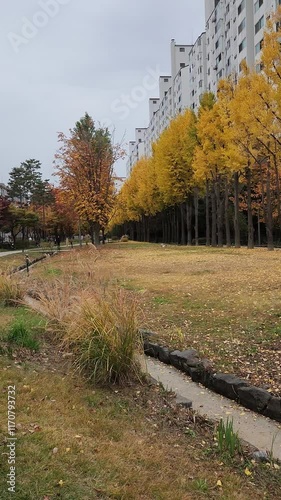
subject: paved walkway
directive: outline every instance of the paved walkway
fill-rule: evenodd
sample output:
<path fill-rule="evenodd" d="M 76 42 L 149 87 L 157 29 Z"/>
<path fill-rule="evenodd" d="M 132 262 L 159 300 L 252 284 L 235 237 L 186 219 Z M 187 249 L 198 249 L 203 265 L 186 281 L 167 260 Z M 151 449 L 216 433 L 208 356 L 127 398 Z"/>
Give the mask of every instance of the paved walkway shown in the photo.
<path fill-rule="evenodd" d="M 281 460 L 281 424 L 255 413 L 240 406 L 236 403 L 224 397 L 210 391 L 199 384 L 192 382 L 190 378 L 177 370 L 173 366 L 168 366 L 152 358 L 145 357 L 144 363 L 147 371 L 153 378 L 162 383 L 166 389 L 174 391 L 179 397 L 183 397 L 192 401 L 192 408 L 201 415 L 206 415 L 209 419 L 219 421 L 222 417 L 225 421 L 228 418 L 233 419 L 234 430 L 238 432 L 240 438 L 241 438 L 260 450 L 272 452 L 275 459 Z"/>
<path fill-rule="evenodd" d="M 11 255 L 16 254 L 22 253 L 22 250 L 14 250 L 12 251 L 0 252 L 0 257 L 3 257 Z"/>

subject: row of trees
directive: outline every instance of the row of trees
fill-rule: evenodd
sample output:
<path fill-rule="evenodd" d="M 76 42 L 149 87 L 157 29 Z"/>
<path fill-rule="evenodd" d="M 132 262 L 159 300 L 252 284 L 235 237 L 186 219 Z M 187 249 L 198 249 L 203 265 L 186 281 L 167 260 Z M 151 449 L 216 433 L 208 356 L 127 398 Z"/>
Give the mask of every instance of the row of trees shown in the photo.
<path fill-rule="evenodd" d="M 24 162 L 18 167 L 12 169 L 7 188 L 7 196 L 0 198 L 0 230 L 2 233 L 8 233 L 15 247 L 16 240 L 21 236 L 21 240 L 25 241 L 31 236 L 35 241 L 39 241 L 51 235 L 56 235 L 70 236 L 77 230 L 78 218 L 74 212 L 71 204 L 60 188 L 54 188 L 48 180 L 42 180 L 41 165 L 38 160 L 31 159 Z"/>
<path fill-rule="evenodd" d="M 9 233 L 14 245 L 18 236 L 25 240 L 31 234 L 36 241 L 51 235 L 60 237 L 71 236 L 81 230 L 85 233 L 89 233 L 93 242 L 98 245 L 100 241 L 100 231 L 104 232 L 113 209 L 115 194 L 113 171 L 113 165 L 124 153 L 119 145 L 114 145 L 112 137 L 107 129 L 101 127 L 96 128 L 92 118 L 86 113 L 82 119 L 78 121 L 68 137 L 60 132 L 59 139 L 61 146 L 55 157 L 55 173 L 59 180 L 59 184 L 56 188 L 50 184 L 49 180 L 42 180 L 41 165 L 38 160 L 31 159 L 12 169 L 7 189 L 7 197 L 0 199 L 0 230 L 4 233 Z"/>
<path fill-rule="evenodd" d="M 264 37 L 261 59 L 262 72 L 258 73 L 251 70 L 244 64 L 237 84 L 233 79 L 223 80 L 219 83 L 217 99 L 210 93 L 204 94 L 197 116 L 190 109 L 175 118 L 153 146 L 152 158 L 142 158 L 135 166 L 130 177 L 120 193 L 113 223 L 120 227 L 120 231 L 129 232 L 131 237 L 144 240 L 151 239 L 186 244 L 199 243 L 201 238 L 208 245 L 216 246 L 229 245 L 234 241 L 237 248 L 241 244 L 241 233 L 246 236 L 249 249 L 253 247 L 255 242 L 261 244 L 266 236 L 268 248 L 273 249 L 275 239 L 280 238 L 281 218 L 280 178 L 281 140 L 281 56 L 280 45 L 281 31 L 279 26 L 280 14 L 279 10 L 275 18 L 269 21 Z"/>

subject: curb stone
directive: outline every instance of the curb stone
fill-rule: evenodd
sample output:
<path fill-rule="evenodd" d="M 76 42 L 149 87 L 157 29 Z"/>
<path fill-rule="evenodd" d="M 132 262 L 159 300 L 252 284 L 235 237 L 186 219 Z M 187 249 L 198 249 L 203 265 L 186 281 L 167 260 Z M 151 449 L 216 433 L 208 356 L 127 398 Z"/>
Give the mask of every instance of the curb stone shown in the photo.
<path fill-rule="evenodd" d="M 144 353 L 148 356 L 155 358 L 168 365 L 171 365 L 190 376 L 194 382 L 198 382 L 209 389 L 237 402 L 247 408 L 279 422 L 281 422 L 281 398 L 273 396 L 270 392 L 257 387 L 251 386 L 248 381 L 240 378 L 233 374 L 215 373 L 210 361 L 206 359 L 200 360 L 197 350 L 189 349 L 183 351 L 177 350 L 171 350 L 166 346 L 162 346 L 154 342 L 150 342 L 150 338 L 149 331 L 145 330 L 145 335 L 143 335 L 144 330 L 140 330 L 141 335 L 145 337 L 143 345 L 144 347 Z M 151 334 L 155 338 L 156 334 Z"/>
<path fill-rule="evenodd" d="M 44 255 L 40 257 L 33 259 L 35 260 L 30 261 L 29 266 L 30 267 L 35 264 L 51 256 L 53 256 L 58 252 L 50 252 L 52 253 L 47 253 Z M 17 267 L 13 270 L 12 270 L 10 274 L 14 274 L 21 271 L 26 270 L 26 264 L 22 264 L 22 265 Z"/>

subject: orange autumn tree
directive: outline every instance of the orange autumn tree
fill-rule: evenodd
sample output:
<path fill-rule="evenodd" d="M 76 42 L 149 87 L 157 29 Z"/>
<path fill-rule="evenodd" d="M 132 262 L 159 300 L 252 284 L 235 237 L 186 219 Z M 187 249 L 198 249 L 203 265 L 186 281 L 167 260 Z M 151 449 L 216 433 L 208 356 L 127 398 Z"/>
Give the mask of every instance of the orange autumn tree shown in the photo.
<path fill-rule="evenodd" d="M 71 237 L 78 231 L 79 227 L 79 217 L 74 208 L 72 200 L 67 191 L 57 188 L 53 188 L 54 202 L 48 209 L 46 212 L 46 226 L 51 234 L 62 234 L 67 237 Z"/>
<path fill-rule="evenodd" d="M 108 128 L 96 128 L 95 123 L 87 112 L 85 116 L 78 121 L 73 129 L 71 129 L 69 137 L 62 133 L 58 134 L 61 146 L 55 157 L 56 173 L 60 179 L 60 188 L 68 192 L 75 211 L 81 219 L 87 221 L 92 242 L 99 246 L 100 240 L 100 231 L 106 227 L 114 204 L 115 192 L 113 178 L 113 168 L 116 161 L 124 155 L 119 144 L 115 145 Z"/>

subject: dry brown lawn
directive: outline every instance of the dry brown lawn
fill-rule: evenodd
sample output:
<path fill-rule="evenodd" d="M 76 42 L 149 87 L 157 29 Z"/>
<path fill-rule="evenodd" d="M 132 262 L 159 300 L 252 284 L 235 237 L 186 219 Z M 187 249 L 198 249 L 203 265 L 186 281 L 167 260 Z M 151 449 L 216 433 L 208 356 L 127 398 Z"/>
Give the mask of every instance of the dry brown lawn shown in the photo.
<path fill-rule="evenodd" d="M 0 409 L 2 456 L 0 498 L 8 499 L 6 485 L 7 385 L 16 385 L 17 397 L 17 493 L 12 495 L 15 500 L 92 499 L 97 498 L 123 500 L 145 499 L 162 500 L 190 500 L 203 498 L 232 500 L 263 499 L 278 499 L 280 491 L 280 470 L 251 463 L 246 456 L 230 460 L 216 453 L 212 429 L 192 414 L 171 404 L 171 397 L 158 387 L 135 383 L 126 388 L 114 386 L 110 389 L 99 388 L 89 383 L 69 368 L 68 359 L 52 339 L 52 333 L 49 328 L 47 337 L 42 338 L 40 352 L 33 356 L 15 348 L 11 357 L 0 356 L 3 389 L 0 395 Z M 35 266 L 26 280 L 26 287 L 35 290 L 56 282 L 72 288 L 77 295 L 88 289 L 112 286 L 125 288 L 138 298 L 140 309 L 140 325 L 159 332 L 159 337 L 169 345 L 196 345 L 202 354 L 215 352 L 215 344 L 220 345 L 227 360 L 226 350 L 243 346 L 230 341 L 236 338 L 241 342 L 247 332 L 245 324 L 249 319 L 245 313 L 239 316 L 235 307 L 235 299 L 242 299 L 243 268 L 250 266 L 255 277 L 256 261 L 273 262 L 280 255 L 257 251 L 254 259 L 245 251 L 223 253 L 219 251 L 133 244 L 113 244 L 97 250 L 90 247 L 63 253 Z M 4 328 L 15 311 L 0 308 L 0 325 Z M 234 262 L 237 267 L 238 280 L 231 285 L 231 273 L 234 277 Z M 252 306 L 251 300 L 245 301 L 249 313 Z M 257 294 L 266 304 L 266 297 L 257 290 Z M 276 316 L 265 316 L 264 323 Z M 229 284 L 223 287 L 224 275 Z M 265 314 L 261 307 L 258 314 Z M 241 323 L 245 333 L 239 330 Z M 269 346 L 274 340 L 271 334 Z M 244 471 L 251 470 L 249 477 Z M 263 328 L 263 339 L 267 331 Z"/>
<path fill-rule="evenodd" d="M 197 348 L 201 355 L 210 359 L 218 371 L 233 372 L 248 379 L 253 383 L 281 395 L 281 380 L 280 376 L 281 350 L 281 250 L 269 252 L 265 249 L 212 249 L 203 247 L 193 248 L 134 243 L 108 244 L 98 252 L 90 248 L 61 254 L 34 271 L 34 276 L 44 275 L 46 280 L 54 279 L 62 274 L 65 268 L 82 284 L 96 286 L 101 284 L 122 287 L 132 291 L 139 300 L 141 310 L 140 325 L 157 333 L 160 341 L 171 347 L 187 348 L 192 347 Z"/>

